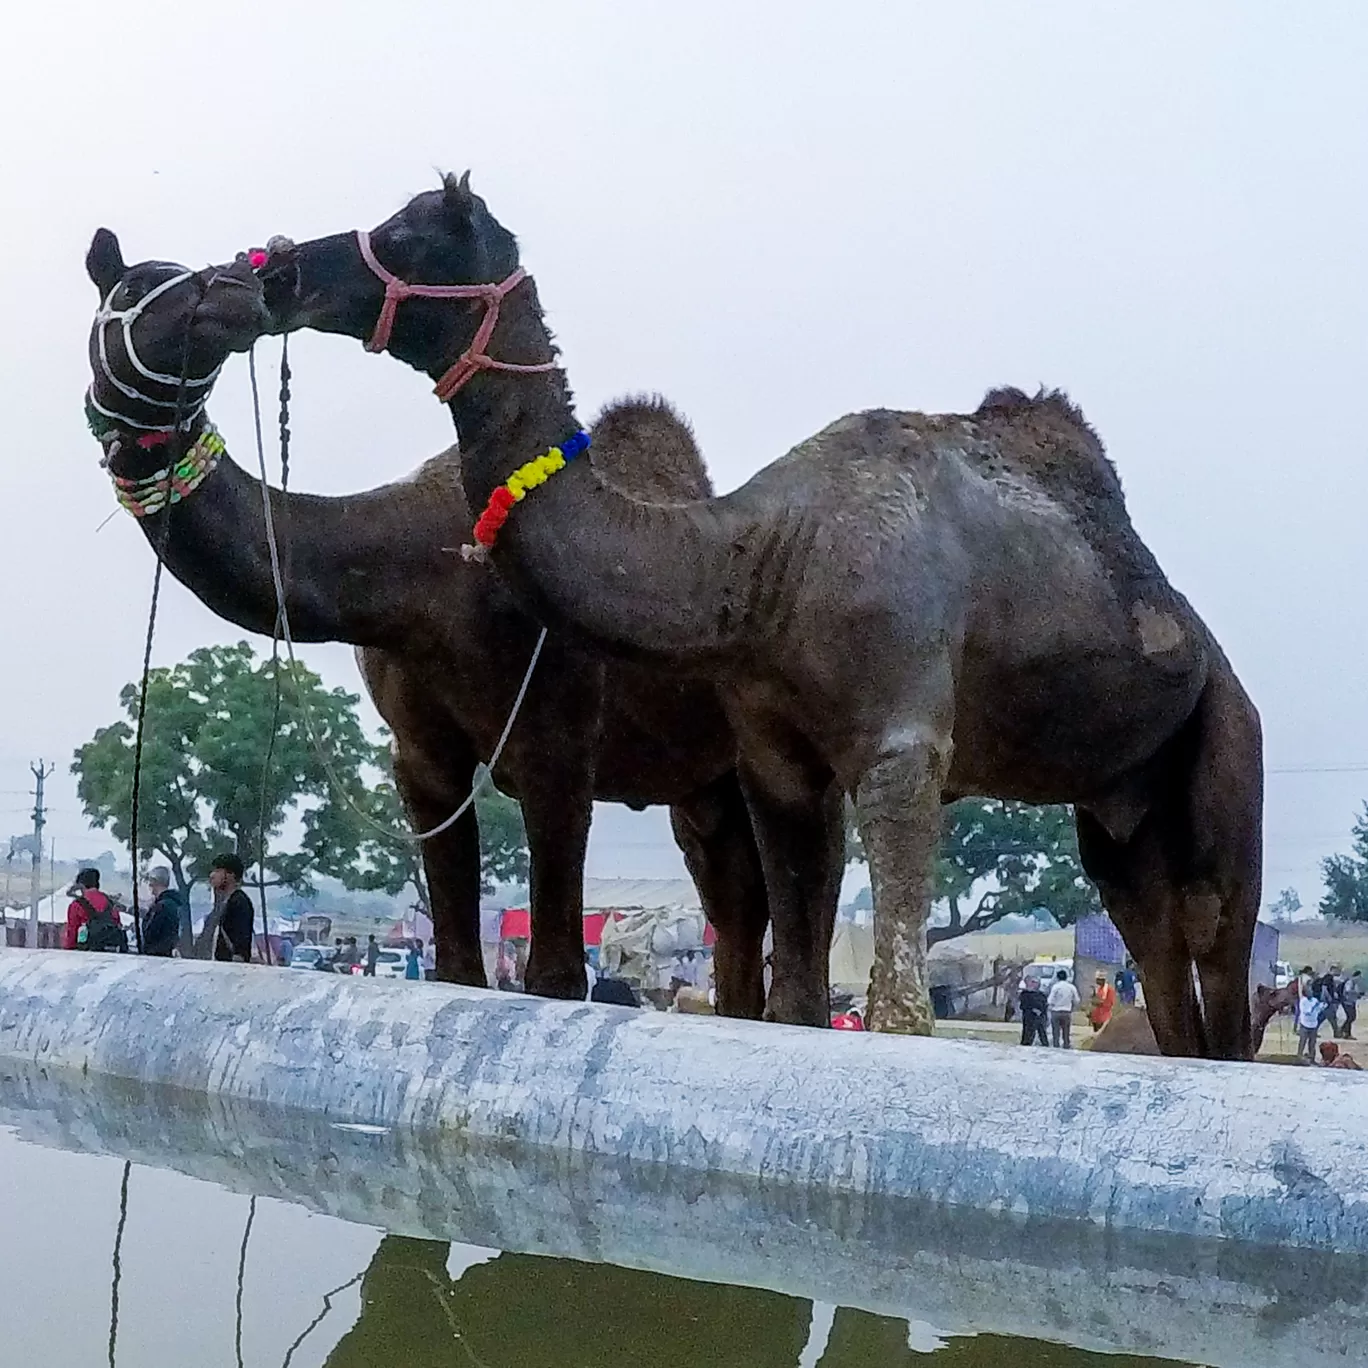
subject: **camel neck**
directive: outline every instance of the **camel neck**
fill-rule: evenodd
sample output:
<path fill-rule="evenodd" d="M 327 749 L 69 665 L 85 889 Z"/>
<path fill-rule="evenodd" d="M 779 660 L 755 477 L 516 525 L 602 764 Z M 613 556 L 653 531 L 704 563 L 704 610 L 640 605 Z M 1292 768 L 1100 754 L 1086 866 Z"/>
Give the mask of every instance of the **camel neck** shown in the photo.
<path fill-rule="evenodd" d="M 493 552 L 495 564 L 535 616 L 598 649 L 629 658 L 678 663 L 725 654 L 726 597 L 731 544 L 712 501 L 664 505 L 637 498 L 603 480 L 591 460 L 574 462 L 519 503 L 501 532 Z M 522 465 L 568 438 L 579 426 L 565 373 L 559 370 L 535 374 L 488 370 L 478 373 L 448 402 L 460 440 L 462 480 L 473 518 L 487 505 L 491 493 Z M 538 363 L 556 354 L 540 312 L 534 283 L 530 279 L 507 299 L 489 346 L 490 354 L 519 363 Z M 450 335 L 433 341 L 423 354 L 408 353 L 400 358 L 437 379 L 467 342 Z"/>
<path fill-rule="evenodd" d="M 293 637 L 298 641 L 343 641 L 356 645 L 386 646 L 402 639 L 426 580 L 450 575 L 452 556 L 440 549 L 448 535 L 453 509 L 428 491 L 403 483 L 358 495 L 322 497 L 270 489 L 275 527 L 285 571 L 286 597 Z M 275 628 L 277 610 L 260 484 L 225 453 L 201 485 L 166 511 L 137 519 L 150 544 L 164 555 L 166 568 L 215 613 L 246 629 L 269 636 Z M 144 452 L 129 443 L 109 462 L 115 474 L 145 479 L 168 462 L 169 445 Z M 464 516 L 459 494 L 453 501 Z"/>

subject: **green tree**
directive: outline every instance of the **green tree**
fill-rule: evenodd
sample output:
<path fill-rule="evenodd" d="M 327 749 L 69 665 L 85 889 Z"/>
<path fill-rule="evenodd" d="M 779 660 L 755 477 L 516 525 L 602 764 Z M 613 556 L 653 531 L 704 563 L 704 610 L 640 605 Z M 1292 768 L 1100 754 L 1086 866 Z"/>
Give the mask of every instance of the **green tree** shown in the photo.
<path fill-rule="evenodd" d="M 1274 902 L 1269 905 L 1268 911 L 1269 919 L 1274 923 L 1284 923 L 1292 921 L 1302 906 L 1302 902 L 1296 890 L 1289 887 L 1282 890 Z"/>
<path fill-rule="evenodd" d="M 234 849 L 248 865 L 257 863 L 264 788 L 267 882 L 307 891 L 316 863 L 311 850 L 318 827 L 330 825 L 335 801 L 306 731 L 299 698 L 306 697 L 319 739 L 341 781 L 355 794 L 365 792 L 363 772 L 375 754 L 356 717 L 357 696 L 340 689 L 326 689 L 317 675 L 301 666 L 293 680 L 283 664 L 279 718 L 275 716 L 276 690 L 271 661 L 259 662 L 246 642 L 200 649 L 176 666 L 150 672 L 139 804 L 139 859 L 164 858 L 183 893 L 205 877 L 213 853 Z M 130 683 L 119 696 L 126 718 L 101 729 L 76 752 L 72 767 L 84 811 L 94 825 L 108 829 L 125 845 L 130 839 L 133 756 L 138 690 Z M 292 853 L 274 844 L 288 815 L 301 814 L 305 829 L 304 849 Z M 357 852 L 336 848 L 332 852 L 338 866 L 354 862 Z"/>
<path fill-rule="evenodd" d="M 947 902 L 949 924 L 927 928 L 928 945 L 988 928 L 1008 915 L 1046 909 L 1062 927 L 1102 910 L 1096 889 L 1082 870 L 1071 809 L 1060 805 L 1041 806 L 999 799 L 969 798 L 943 807 L 941 840 L 934 878 L 933 898 Z M 866 858 L 848 821 L 847 860 Z"/>
<path fill-rule="evenodd" d="M 934 897 L 948 902 L 949 924 L 928 929 L 928 945 L 987 928 L 1008 915 L 1046 909 L 1062 927 L 1102 910 L 1096 889 L 1082 870 L 1071 809 L 1061 805 L 1041 806 L 1007 800 L 975 798 L 961 800 L 944 809 L 940 853 L 936 869 Z"/>
<path fill-rule="evenodd" d="M 1368 804 L 1353 826 L 1351 843 L 1352 853 L 1348 855 L 1336 854 L 1322 860 L 1322 870 L 1326 891 L 1319 908 L 1323 915 L 1339 920 L 1368 922 Z"/>

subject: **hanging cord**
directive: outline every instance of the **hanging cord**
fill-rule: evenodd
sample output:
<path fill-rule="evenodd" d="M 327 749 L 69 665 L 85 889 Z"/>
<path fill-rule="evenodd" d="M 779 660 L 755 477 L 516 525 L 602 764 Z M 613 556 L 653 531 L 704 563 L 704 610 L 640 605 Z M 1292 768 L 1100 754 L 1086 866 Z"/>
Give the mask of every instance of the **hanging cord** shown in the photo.
<path fill-rule="evenodd" d="M 307 696 L 299 682 L 298 667 L 289 623 L 287 603 L 271 503 L 262 430 L 259 395 L 252 348 L 248 354 L 260 483 L 262 494 L 265 530 L 277 603 L 277 625 L 285 642 L 292 680 L 309 740 L 334 791 L 360 820 L 387 840 L 414 843 L 429 840 L 451 828 L 471 807 L 497 765 L 524 701 L 547 635 L 547 629 L 542 627 L 507 720 L 486 766 L 476 777 L 470 792 L 452 814 L 436 826 L 425 832 L 399 831 L 375 820 L 355 802 L 339 778 L 316 730 Z M 287 398 L 282 385 L 282 428 Z"/>
<path fill-rule="evenodd" d="M 157 560 L 154 576 L 144 650 L 136 724 L 132 786 L 132 810 L 130 826 L 130 845 L 132 869 L 132 909 L 136 948 L 141 955 L 144 946 L 139 894 L 139 816 L 141 779 L 148 687 L 161 581 L 171 527 L 170 485 L 176 461 L 168 459 L 162 492 L 167 501 L 163 504 L 162 523 L 155 549 Z M 186 326 L 172 432 L 172 450 L 181 437 L 185 394 L 188 382 L 193 328 L 204 297 L 204 288 L 199 286 L 196 299 Z"/>
<path fill-rule="evenodd" d="M 250 1197 L 248 1213 L 241 1246 L 236 1285 L 235 1346 L 237 1368 L 244 1368 L 242 1352 L 243 1309 L 245 1273 L 248 1245 L 256 1213 L 256 1195 Z"/>
<path fill-rule="evenodd" d="M 274 697 L 267 751 L 263 764 L 260 785 L 257 858 L 257 883 L 263 930 L 263 957 L 268 967 L 274 963 L 270 939 L 265 874 L 267 847 L 266 817 L 267 813 L 267 788 L 277 738 L 282 705 L 282 689 L 279 652 L 281 625 L 279 604 L 273 629 L 271 663 Z M 289 473 L 289 409 L 291 372 L 288 357 L 288 334 L 282 338 L 279 396 L 279 439 L 282 499 L 288 495 Z M 288 581 L 290 542 L 288 522 L 284 529 L 284 566 L 281 581 Z M 254 402 L 257 394 L 254 351 L 248 355 Z M 282 516 L 288 518 L 286 500 L 282 505 Z"/>
<path fill-rule="evenodd" d="M 108 1346 L 108 1368 L 115 1368 L 119 1307 L 119 1293 L 121 1278 L 121 1248 L 127 1219 L 129 1186 L 131 1171 L 131 1162 L 124 1162 L 120 1193 L 120 1208 L 112 1261 L 113 1273 L 111 1295 L 111 1313 Z"/>

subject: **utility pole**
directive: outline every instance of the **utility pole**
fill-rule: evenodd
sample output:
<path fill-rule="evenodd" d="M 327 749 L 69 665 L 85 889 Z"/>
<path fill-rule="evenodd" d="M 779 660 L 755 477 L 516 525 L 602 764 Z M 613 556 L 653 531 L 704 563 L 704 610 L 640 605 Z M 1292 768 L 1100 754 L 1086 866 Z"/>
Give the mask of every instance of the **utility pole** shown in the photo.
<path fill-rule="evenodd" d="M 41 761 L 30 766 L 36 782 L 33 818 L 34 825 L 32 854 L 29 927 L 26 938 L 27 948 L 36 949 L 39 944 L 39 905 L 41 874 L 43 858 L 43 828 L 45 824 L 44 789 L 45 780 L 56 768 Z"/>

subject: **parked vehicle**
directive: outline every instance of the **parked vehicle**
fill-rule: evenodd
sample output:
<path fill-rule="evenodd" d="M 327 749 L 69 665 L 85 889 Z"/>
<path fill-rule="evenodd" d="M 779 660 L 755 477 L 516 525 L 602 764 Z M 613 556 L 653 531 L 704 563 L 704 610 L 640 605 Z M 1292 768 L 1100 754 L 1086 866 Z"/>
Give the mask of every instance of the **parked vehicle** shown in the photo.
<path fill-rule="evenodd" d="M 316 968 L 324 953 L 323 947 L 305 944 L 295 946 L 289 968 L 295 970 L 311 970 Z"/>

